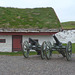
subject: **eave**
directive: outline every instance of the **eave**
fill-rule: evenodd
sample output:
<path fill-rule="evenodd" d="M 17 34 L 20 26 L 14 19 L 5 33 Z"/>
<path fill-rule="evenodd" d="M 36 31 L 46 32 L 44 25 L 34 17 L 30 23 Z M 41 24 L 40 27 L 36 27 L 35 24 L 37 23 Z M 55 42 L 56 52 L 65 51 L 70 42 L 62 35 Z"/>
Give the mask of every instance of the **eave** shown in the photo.
<path fill-rule="evenodd" d="M 56 32 L 0 32 L 0 35 L 52 35 L 58 33 Z"/>
<path fill-rule="evenodd" d="M 59 32 L 61 30 L 59 29 L 49 29 L 45 28 L 41 29 L 35 29 L 31 28 L 27 29 L 21 28 L 0 28 L 0 32 Z"/>

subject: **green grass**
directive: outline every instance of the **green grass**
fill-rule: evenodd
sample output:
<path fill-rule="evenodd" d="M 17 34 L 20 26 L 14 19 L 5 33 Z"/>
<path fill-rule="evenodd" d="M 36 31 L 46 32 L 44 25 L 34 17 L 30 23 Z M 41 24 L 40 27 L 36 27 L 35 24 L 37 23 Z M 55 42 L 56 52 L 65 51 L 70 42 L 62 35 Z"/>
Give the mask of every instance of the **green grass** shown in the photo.
<path fill-rule="evenodd" d="M 58 19 L 53 9 L 54 8 L 48 7 L 50 8 L 37 8 L 31 9 L 27 8 L 27 9 L 13 8 L 8 8 L 0 7 L 0 28 L 41 28 L 39 29 L 44 28 L 51 28 L 49 29 L 54 28 L 60 28 L 61 27 Z"/>
<path fill-rule="evenodd" d="M 0 55 L 4 55 L 13 56 L 22 56 L 23 55 L 22 51 L 18 51 L 20 52 L 0 52 Z M 38 53 L 31 51 L 29 55 L 36 55 Z"/>
<path fill-rule="evenodd" d="M 75 29 L 75 21 L 68 21 L 70 22 L 65 22 L 61 23 L 61 24 L 64 30 L 65 29 Z"/>
<path fill-rule="evenodd" d="M 72 46 L 72 52 L 75 53 L 75 43 L 73 43 Z"/>

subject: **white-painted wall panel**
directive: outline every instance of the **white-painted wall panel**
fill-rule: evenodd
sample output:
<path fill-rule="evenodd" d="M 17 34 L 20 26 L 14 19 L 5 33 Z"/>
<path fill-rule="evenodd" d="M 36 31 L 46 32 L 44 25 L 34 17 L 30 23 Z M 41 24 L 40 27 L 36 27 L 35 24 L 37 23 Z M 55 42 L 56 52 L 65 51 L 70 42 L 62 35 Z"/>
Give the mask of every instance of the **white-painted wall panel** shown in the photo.
<path fill-rule="evenodd" d="M 49 35 L 25 35 L 21 38 L 23 38 L 22 41 L 23 42 L 27 40 L 28 42 L 29 38 L 29 37 L 33 39 L 38 39 L 39 44 L 42 45 L 43 41 L 51 41 L 52 44 L 53 42 L 53 37 Z"/>
<path fill-rule="evenodd" d="M 12 35 L 0 35 L 0 39 L 6 39 L 6 42 L 4 43 L 0 43 L 0 52 L 12 52 Z M 46 35 L 23 35 L 22 38 L 22 43 L 27 40 L 28 42 L 29 38 L 29 37 L 33 39 L 38 39 L 40 45 L 42 45 L 43 41 L 51 41 L 51 43 L 53 43 L 53 39 L 52 36 Z"/>
<path fill-rule="evenodd" d="M 0 35 L 0 39 L 5 39 L 7 41 L 4 43 L 0 43 L 0 52 L 12 52 L 12 36 L 10 35 Z"/>

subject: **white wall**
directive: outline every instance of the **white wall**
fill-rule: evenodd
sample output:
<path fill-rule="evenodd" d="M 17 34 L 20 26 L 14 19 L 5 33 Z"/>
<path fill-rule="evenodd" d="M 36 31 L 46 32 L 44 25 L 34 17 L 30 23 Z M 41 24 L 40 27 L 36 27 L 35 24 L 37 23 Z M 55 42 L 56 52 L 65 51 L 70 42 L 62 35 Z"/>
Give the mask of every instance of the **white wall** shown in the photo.
<path fill-rule="evenodd" d="M 59 42 L 66 43 L 69 41 L 72 41 L 70 42 L 75 43 L 75 30 L 65 30 L 62 32 L 60 32 L 56 34 L 57 38 L 61 41 Z M 0 43 L 0 52 L 12 52 L 12 35 L 0 35 L 0 39 L 6 39 L 6 43 Z M 22 38 L 22 42 L 26 41 L 27 40 L 28 42 L 29 38 L 28 40 L 29 37 L 33 39 L 38 39 L 40 45 L 42 45 L 43 41 L 51 41 L 52 44 L 54 41 L 52 36 L 48 35 L 23 35 Z"/>
<path fill-rule="evenodd" d="M 0 35 L 0 39 L 6 39 L 6 42 L 4 43 L 0 43 L 0 52 L 12 52 L 12 36 L 8 35 Z"/>
<path fill-rule="evenodd" d="M 31 36 L 27 35 L 24 35 L 23 38 L 22 42 L 23 40 L 23 42 L 27 40 L 28 42 L 29 38 L 28 40 L 29 37 L 33 39 L 38 39 L 39 44 L 42 45 L 43 41 L 51 41 L 53 44 L 53 40 L 52 36 L 48 35 L 29 35 Z"/>
<path fill-rule="evenodd" d="M 12 52 L 12 35 L 0 35 L 0 39 L 6 39 L 6 42 L 4 43 L 0 43 L 0 52 Z M 38 39 L 40 45 L 42 45 L 43 41 L 51 41 L 53 44 L 53 40 L 52 36 L 42 35 L 23 35 L 22 37 L 22 41 L 23 43 L 26 39 L 28 42 L 29 38 L 28 40 L 29 37 L 33 39 Z"/>
<path fill-rule="evenodd" d="M 68 41 L 72 41 L 70 42 L 75 43 L 75 30 L 65 30 L 62 32 L 60 32 L 56 34 L 57 38 L 63 43 L 67 43 Z"/>

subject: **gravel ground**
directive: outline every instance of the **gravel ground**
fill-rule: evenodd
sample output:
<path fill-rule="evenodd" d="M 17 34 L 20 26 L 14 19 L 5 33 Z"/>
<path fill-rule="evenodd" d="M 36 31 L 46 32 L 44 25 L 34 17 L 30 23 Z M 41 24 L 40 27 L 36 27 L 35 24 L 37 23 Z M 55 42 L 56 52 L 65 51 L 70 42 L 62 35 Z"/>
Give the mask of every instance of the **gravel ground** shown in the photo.
<path fill-rule="evenodd" d="M 65 57 L 64 59 L 60 54 L 54 54 L 53 56 L 52 54 L 52 59 L 51 60 L 47 60 L 47 59 L 42 60 L 40 56 L 36 55 L 33 55 L 28 58 L 24 58 L 23 56 L 8 56 L 0 55 L 0 75 L 75 75 L 75 54 L 72 55 L 72 61 L 67 61 Z"/>

